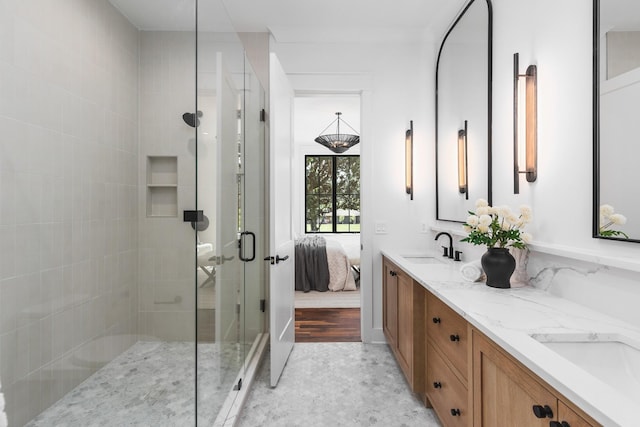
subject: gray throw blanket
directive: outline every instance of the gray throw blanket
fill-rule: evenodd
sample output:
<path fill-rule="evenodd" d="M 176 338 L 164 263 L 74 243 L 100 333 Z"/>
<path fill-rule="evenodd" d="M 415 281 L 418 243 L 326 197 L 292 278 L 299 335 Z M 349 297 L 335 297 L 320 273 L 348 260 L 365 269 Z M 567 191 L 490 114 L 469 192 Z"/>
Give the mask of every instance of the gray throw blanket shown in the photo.
<path fill-rule="evenodd" d="M 326 242 L 323 236 L 307 236 L 296 241 L 295 248 L 295 290 L 307 292 L 314 290 L 323 292 L 328 291 L 330 279 L 326 249 Z"/>

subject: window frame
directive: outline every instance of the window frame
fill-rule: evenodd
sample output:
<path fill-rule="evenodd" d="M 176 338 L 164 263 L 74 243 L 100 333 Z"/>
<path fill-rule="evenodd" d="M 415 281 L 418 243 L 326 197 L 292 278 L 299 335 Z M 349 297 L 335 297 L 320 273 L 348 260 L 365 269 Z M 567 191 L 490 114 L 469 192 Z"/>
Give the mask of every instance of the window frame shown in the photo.
<path fill-rule="evenodd" d="M 338 231 L 337 212 L 337 201 L 339 194 L 337 194 L 337 164 L 339 158 L 356 158 L 360 159 L 360 154 L 338 154 L 334 155 L 328 154 L 306 154 L 304 157 L 304 168 L 305 173 L 304 182 L 304 230 L 305 234 L 359 234 L 361 231 Z M 332 190 L 331 194 L 332 212 L 331 231 L 308 231 L 307 222 L 307 197 L 314 194 L 307 193 L 307 186 L 308 178 L 306 169 L 308 160 L 310 158 L 331 158 L 332 162 L 332 173 L 331 182 Z M 359 201 L 361 196 L 361 187 L 359 184 L 357 194 Z M 360 168 L 358 168 L 358 177 L 360 180 Z"/>

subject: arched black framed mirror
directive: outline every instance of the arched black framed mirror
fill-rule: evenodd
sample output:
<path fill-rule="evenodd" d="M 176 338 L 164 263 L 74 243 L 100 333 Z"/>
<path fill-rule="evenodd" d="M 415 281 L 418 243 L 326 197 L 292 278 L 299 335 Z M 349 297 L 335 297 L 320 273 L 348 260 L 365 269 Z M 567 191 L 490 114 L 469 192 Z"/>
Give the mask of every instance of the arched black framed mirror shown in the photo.
<path fill-rule="evenodd" d="M 640 145 L 635 141 L 637 135 L 632 128 L 637 119 L 640 108 L 640 2 L 636 0 L 593 0 L 593 131 L 594 147 L 593 237 L 640 243 L 640 206 L 637 195 L 637 185 L 632 172 L 637 169 L 637 160 L 640 156 Z"/>
<path fill-rule="evenodd" d="M 475 210 L 475 200 L 482 198 L 491 203 L 492 171 L 491 163 L 492 81 L 492 4 L 490 0 L 470 0 L 466 5 L 444 37 L 438 55 L 436 69 L 436 219 L 445 221 L 464 222 L 470 210 Z M 464 138 L 460 138 L 462 130 Z"/>

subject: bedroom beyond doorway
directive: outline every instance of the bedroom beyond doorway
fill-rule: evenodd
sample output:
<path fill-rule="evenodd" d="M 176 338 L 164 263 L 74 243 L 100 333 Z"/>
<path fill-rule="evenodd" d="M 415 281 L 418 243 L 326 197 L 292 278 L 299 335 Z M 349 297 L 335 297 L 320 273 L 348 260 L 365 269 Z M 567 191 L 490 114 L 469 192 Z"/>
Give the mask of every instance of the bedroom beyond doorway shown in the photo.
<path fill-rule="evenodd" d="M 315 140 L 335 117 L 337 111 L 356 133 L 360 131 L 360 94 L 296 94 L 294 105 L 293 213 L 293 225 L 296 236 L 296 289 L 295 296 L 296 342 L 346 342 L 361 341 L 361 330 L 360 311 L 362 298 L 359 285 L 360 245 L 360 144 L 355 145 L 344 152 L 334 152 Z"/>

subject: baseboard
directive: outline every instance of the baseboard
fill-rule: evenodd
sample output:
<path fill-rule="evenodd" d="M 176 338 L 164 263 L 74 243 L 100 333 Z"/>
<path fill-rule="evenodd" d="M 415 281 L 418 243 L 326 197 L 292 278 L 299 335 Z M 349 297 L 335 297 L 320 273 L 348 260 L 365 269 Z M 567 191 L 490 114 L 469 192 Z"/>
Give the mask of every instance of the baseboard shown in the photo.
<path fill-rule="evenodd" d="M 369 331 L 370 336 L 368 337 L 370 338 L 367 342 L 367 343 L 376 344 L 386 344 L 387 342 L 382 329 L 380 328 L 374 328 Z"/>

